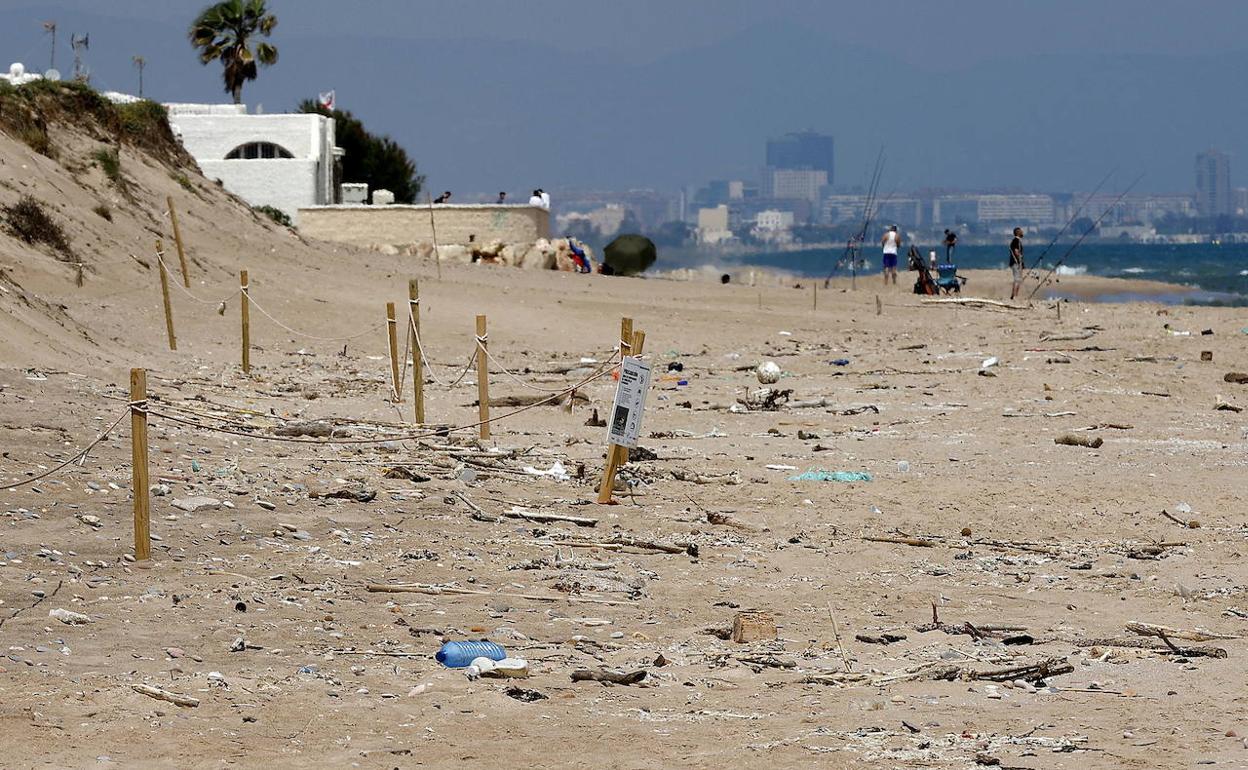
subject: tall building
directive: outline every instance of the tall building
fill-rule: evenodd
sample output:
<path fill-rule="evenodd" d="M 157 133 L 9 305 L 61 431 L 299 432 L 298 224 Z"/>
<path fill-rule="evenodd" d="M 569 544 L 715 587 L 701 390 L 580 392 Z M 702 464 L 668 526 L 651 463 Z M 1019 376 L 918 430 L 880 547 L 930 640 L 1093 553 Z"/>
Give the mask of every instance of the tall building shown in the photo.
<path fill-rule="evenodd" d="M 1231 214 L 1233 201 L 1231 196 L 1229 155 L 1214 149 L 1197 154 L 1195 164 L 1197 209 L 1200 216 L 1210 217 Z"/>
<path fill-rule="evenodd" d="M 763 188 L 763 197 L 777 199 L 795 199 L 807 201 L 814 204 L 819 202 L 822 190 L 830 183 L 827 172 L 822 169 L 800 169 L 768 168 L 765 173 Z"/>
<path fill-rule="evenodd" d="M 801 170 L 821 171 L 826 172 L 826 184 L 832 184 L 834 180 L 834 140 L 832 136 L 809 132 L 788 133 L 782 137 L 768 140 L 766 144 L 766 166 L 770 169 Z"/>

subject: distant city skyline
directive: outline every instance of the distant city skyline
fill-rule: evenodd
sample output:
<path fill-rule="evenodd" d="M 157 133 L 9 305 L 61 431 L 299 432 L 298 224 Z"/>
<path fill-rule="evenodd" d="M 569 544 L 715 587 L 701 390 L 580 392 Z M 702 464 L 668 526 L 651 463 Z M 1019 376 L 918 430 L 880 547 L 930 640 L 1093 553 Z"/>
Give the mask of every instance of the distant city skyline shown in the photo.
<path fill-rule="evenodd" d="M 268 0 L 280 20 L 274 39 L 282 58 L 244 90 L 244 100 L 269 112 L 292 110 L 300 100 L 330 90 L 371 129 L 390 135 L 411 152 L 433 188 L 469 192 L 552 190 L 637 188 L 674 191 L 716 179 L 754 178 L 765 140 L 808 129 L 835 137 L 833 187 L 866 186 L 877 151 L 887 155 L 884 189 L 1086 190 L 1113 167 L 1129 179 L 1144 171 L 1140 191 L 1195 193 L 1191 158 L 1210 146 L 1236 157 L 1248 156 L 1248 103 L 1230 98 L 1248 61 L 1248 4 L 1227 0 L 1198 0 L 1174 6 L 1121 0 L 1054 0 L 1033 5 L 979 0 L 925 2 L 892 0 L 856 5 L 784 0 L 761 5 L 741 0 L 690 0 L 677 4 L 646 0 L 614 5 L 545 0 L 520 6 L 496 0 L 419 7 L 397 0 L 373 0 L 361 14 L 329 0 Z M 43 2 L 8 1 L 0 11 L 0 56 L 44 69 L 50 53 L 42 22 L 56 19 L 62 33 L 57 65 L 68 72 L 70 33 L 92 35 L 85 59 L 97 87 L 134 93 L 139 87 L 133 56 L 144 56 L 144 94 L 163 101 L 225 101 L 216 71 L 199 65 L 185 37 L 187 25 L 206 0 L 54 0 Z"/>

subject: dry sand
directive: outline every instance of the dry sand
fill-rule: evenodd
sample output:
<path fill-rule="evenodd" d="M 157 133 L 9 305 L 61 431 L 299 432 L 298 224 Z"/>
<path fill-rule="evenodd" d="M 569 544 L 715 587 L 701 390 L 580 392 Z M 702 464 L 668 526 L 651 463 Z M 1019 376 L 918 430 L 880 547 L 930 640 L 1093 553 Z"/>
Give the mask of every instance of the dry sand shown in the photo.
<path fill-rule="evenodd" d="M 592 505 L 605 431 L 584 424 L 591 410 L 540 407 L 494 424 L 494 439 L 474 452 L 470 435 L 370 446 L 272 443 L 151 419 L 151 476 L 171 493 L 152 498 L 153 560 L 132 563 L 129 434 L 122 424 L 81 465 L 1 495 L 0 640 L 0 755 L 3 767 L 880 767 L 1171 768 L 1248 763 L 1242 639 L 1172 643 L 1225 649 L 1227 657 L 1191 657 L 1079 640 L 1149 640 L 1126 631 L 1133 620 L 1238 637 L 1246 631 L 1245 414 L 1213 408 L 1218 397 L 1248 407 L 1248 391 L 1222 375 L 1248 369 L 1242 310 L 1072 303 L 1016 311 L 921 305 L 912 294 L 862 279 L 856 292 L 796 290 L 445 266 L 439 281 L 431 265 L 308 242 L 262 224 L 207 184 L 186 192 L 159 166 L 126 156 L 139 200 L 113 199 L 114 223 L 93 222 L 90 207 L 111 192 L 96 170 L 73 173 L 0 137 L 0 163 L 29 171 L 0 190 L 6 204 L 22 189 L 57 203 L 90 269 L 80 289 L 70 267 L 4 239 L 0 486 L 61 462 L 124 411 L 128 367 L 148 367 L 154 408 L 216 425 L 220 415 L 266 435 L 292 420 L 340 417 L 356 437 L 375 436 L 411 419 L 411 403 L 391 404 L 382 304 L 405 299 L 407 278 L 420 277 L 427 353 L 445 380 L 470 354 L 473 314 L 489 314 L 494 355 L 527 383 L 558 388 L 579 375 L 548 373 L 613 346 L 622 314 L 644 329 L 657 374 L 679 361 L 683 377 L 656 377 L 641 444 L 657 456 L 625 467 L 631 486 L 615 506 Z M 169 235 L 161 204 L 174 193 L 191 250 L 194 300 L 174 289 L 179 351 L 167 351 L 150 240 Z M 490 638 L 531 663 L 527 681 L 472 681 L 432 660 L 442 639 Z M 1074 668 L 1030 688 L 974 680 L 877 682 L 880 676 L 932 664 L 984 671 L 1053 658 Z M 254 372 L 239 372 L 237 268 L 251 270 L 253 297 L 287 325 L 321 337 L 372 331 L 344 345 L 289 333 L 253 311 Z M 759 385 L 745 366 L 776 360 L 795 399 L 828 398 L 829 407 L 741 413 L 728 408 Z M 475 420 L 472 377 L 452 389 L 429 382 L 429 421 L 462 426 Z M 779 639 L 742 645 L 716 637 L 742 609 L 772 613 Z M 489 596 L 368 593 L 366 585 L 405 582 L 554 597 L 554 601 Z M 596 527 L 475 518 L 464 497 L 494 517 L 513 509 L 594 518 Z M 648 672 L 639 686 L 570 681 L 572 670 L 604 666 Z M 821 469 L 870 472 L 869 483 L 789 481 L 796 472 Z M 572 545 L 631 538 L 697 548 L 679 553 Z M 968 293 L 1002 298 L 1004 275 L 972 273 Z M 199 699 L 185 708 L 135 692 L 138 683 Z M 187 514 L 172 503 L 199 494 L 231 505 Z M 524 473 L 557 462 L 586 478 L 563 481 Z M 991 626 L 1022 627 L 1035 643 L 1005 646 Z M 601 379 L 584 392 L 604 414 L 613 388 Z M 369 502 L 314 496 L 343 487 L 377 493 Z M 1104 439 L 1099 449 L 1054 444 L 1067 432 Z M 505 375 L 495 374 L 492 394 L 531 394 Z M 47 614 L 55 608 L 86 614 L 91 623 L 67 626 Z M 426 482 L 383 477 L 400 464 L 430 477 Z M 1066 289 L 1129 283 L 1064 278 Z M 507 695 L 513 685 L 545 697 L 528 703 Z M 906 637 L 886 646 L 856 638 L 887 633 Z M 930 548 L 863 538 L 921 538 Z"/>

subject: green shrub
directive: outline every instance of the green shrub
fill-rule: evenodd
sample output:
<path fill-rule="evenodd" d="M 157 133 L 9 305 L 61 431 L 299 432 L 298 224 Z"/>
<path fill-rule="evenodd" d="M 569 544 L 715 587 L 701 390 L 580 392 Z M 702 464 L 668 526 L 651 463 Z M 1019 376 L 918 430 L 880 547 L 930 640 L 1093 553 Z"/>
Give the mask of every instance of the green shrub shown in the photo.
<path fill-rule="evenodd" d="M 121 172 L 121 163 L 118 151 L 113 148 L 100 148 L 92 152 L 91 156 L 100 166 L 104 174 L 111 182 L 120 187 L 124 185 L 124 179 Z"/>
<path fill-rule="evenodd" d="M 11 234 L 31 245 L 45 244 L 60 252 L 57 258 L 66 261 L 72 261 L 72 251 L 68 239 L 60 225 L 48 213 L 41 202 L 30 196 L 24 196 L 15 204 L 0 208 L 3 213 L 6 227 Z"/>
<path fill-rule="evenodd" d="M 286 227 L 292 227 L 293 223 L 289 215 L 280 209 L 267 205 L 253 207 L 254 212 L 265 215 L 278 225 Z"/>
<path fill-rule="evenodd" d="M 184 173 L 174 173 L 170 175 L 172 179 L 189 192 L 198 194 L 191 180 Z"/>

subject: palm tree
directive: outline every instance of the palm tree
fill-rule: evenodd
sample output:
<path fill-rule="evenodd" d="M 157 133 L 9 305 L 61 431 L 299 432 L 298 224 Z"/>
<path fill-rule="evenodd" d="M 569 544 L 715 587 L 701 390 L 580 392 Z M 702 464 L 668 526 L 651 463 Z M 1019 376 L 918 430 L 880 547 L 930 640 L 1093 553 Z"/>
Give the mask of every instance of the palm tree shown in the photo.
<path fill-rule="evenodd" d="M 221 60 L 225 90 L 231 93 L 235 104 L 241 104 L 242 88 L 245 82 L 257 78 L 257 64 L 271 66 L 277 62 L 279 52 L 271 43 L 258 42 L 252 51 L 253 40 L 259 35 L 269 37 L 277 23 L 277 17 L 267 11 L 265 0 L 224 0 L 204 9 L 193 22 L 188 33 L 191 44 L 198 49 L 201 62 L 206 65 L 215 60 Z"/>

